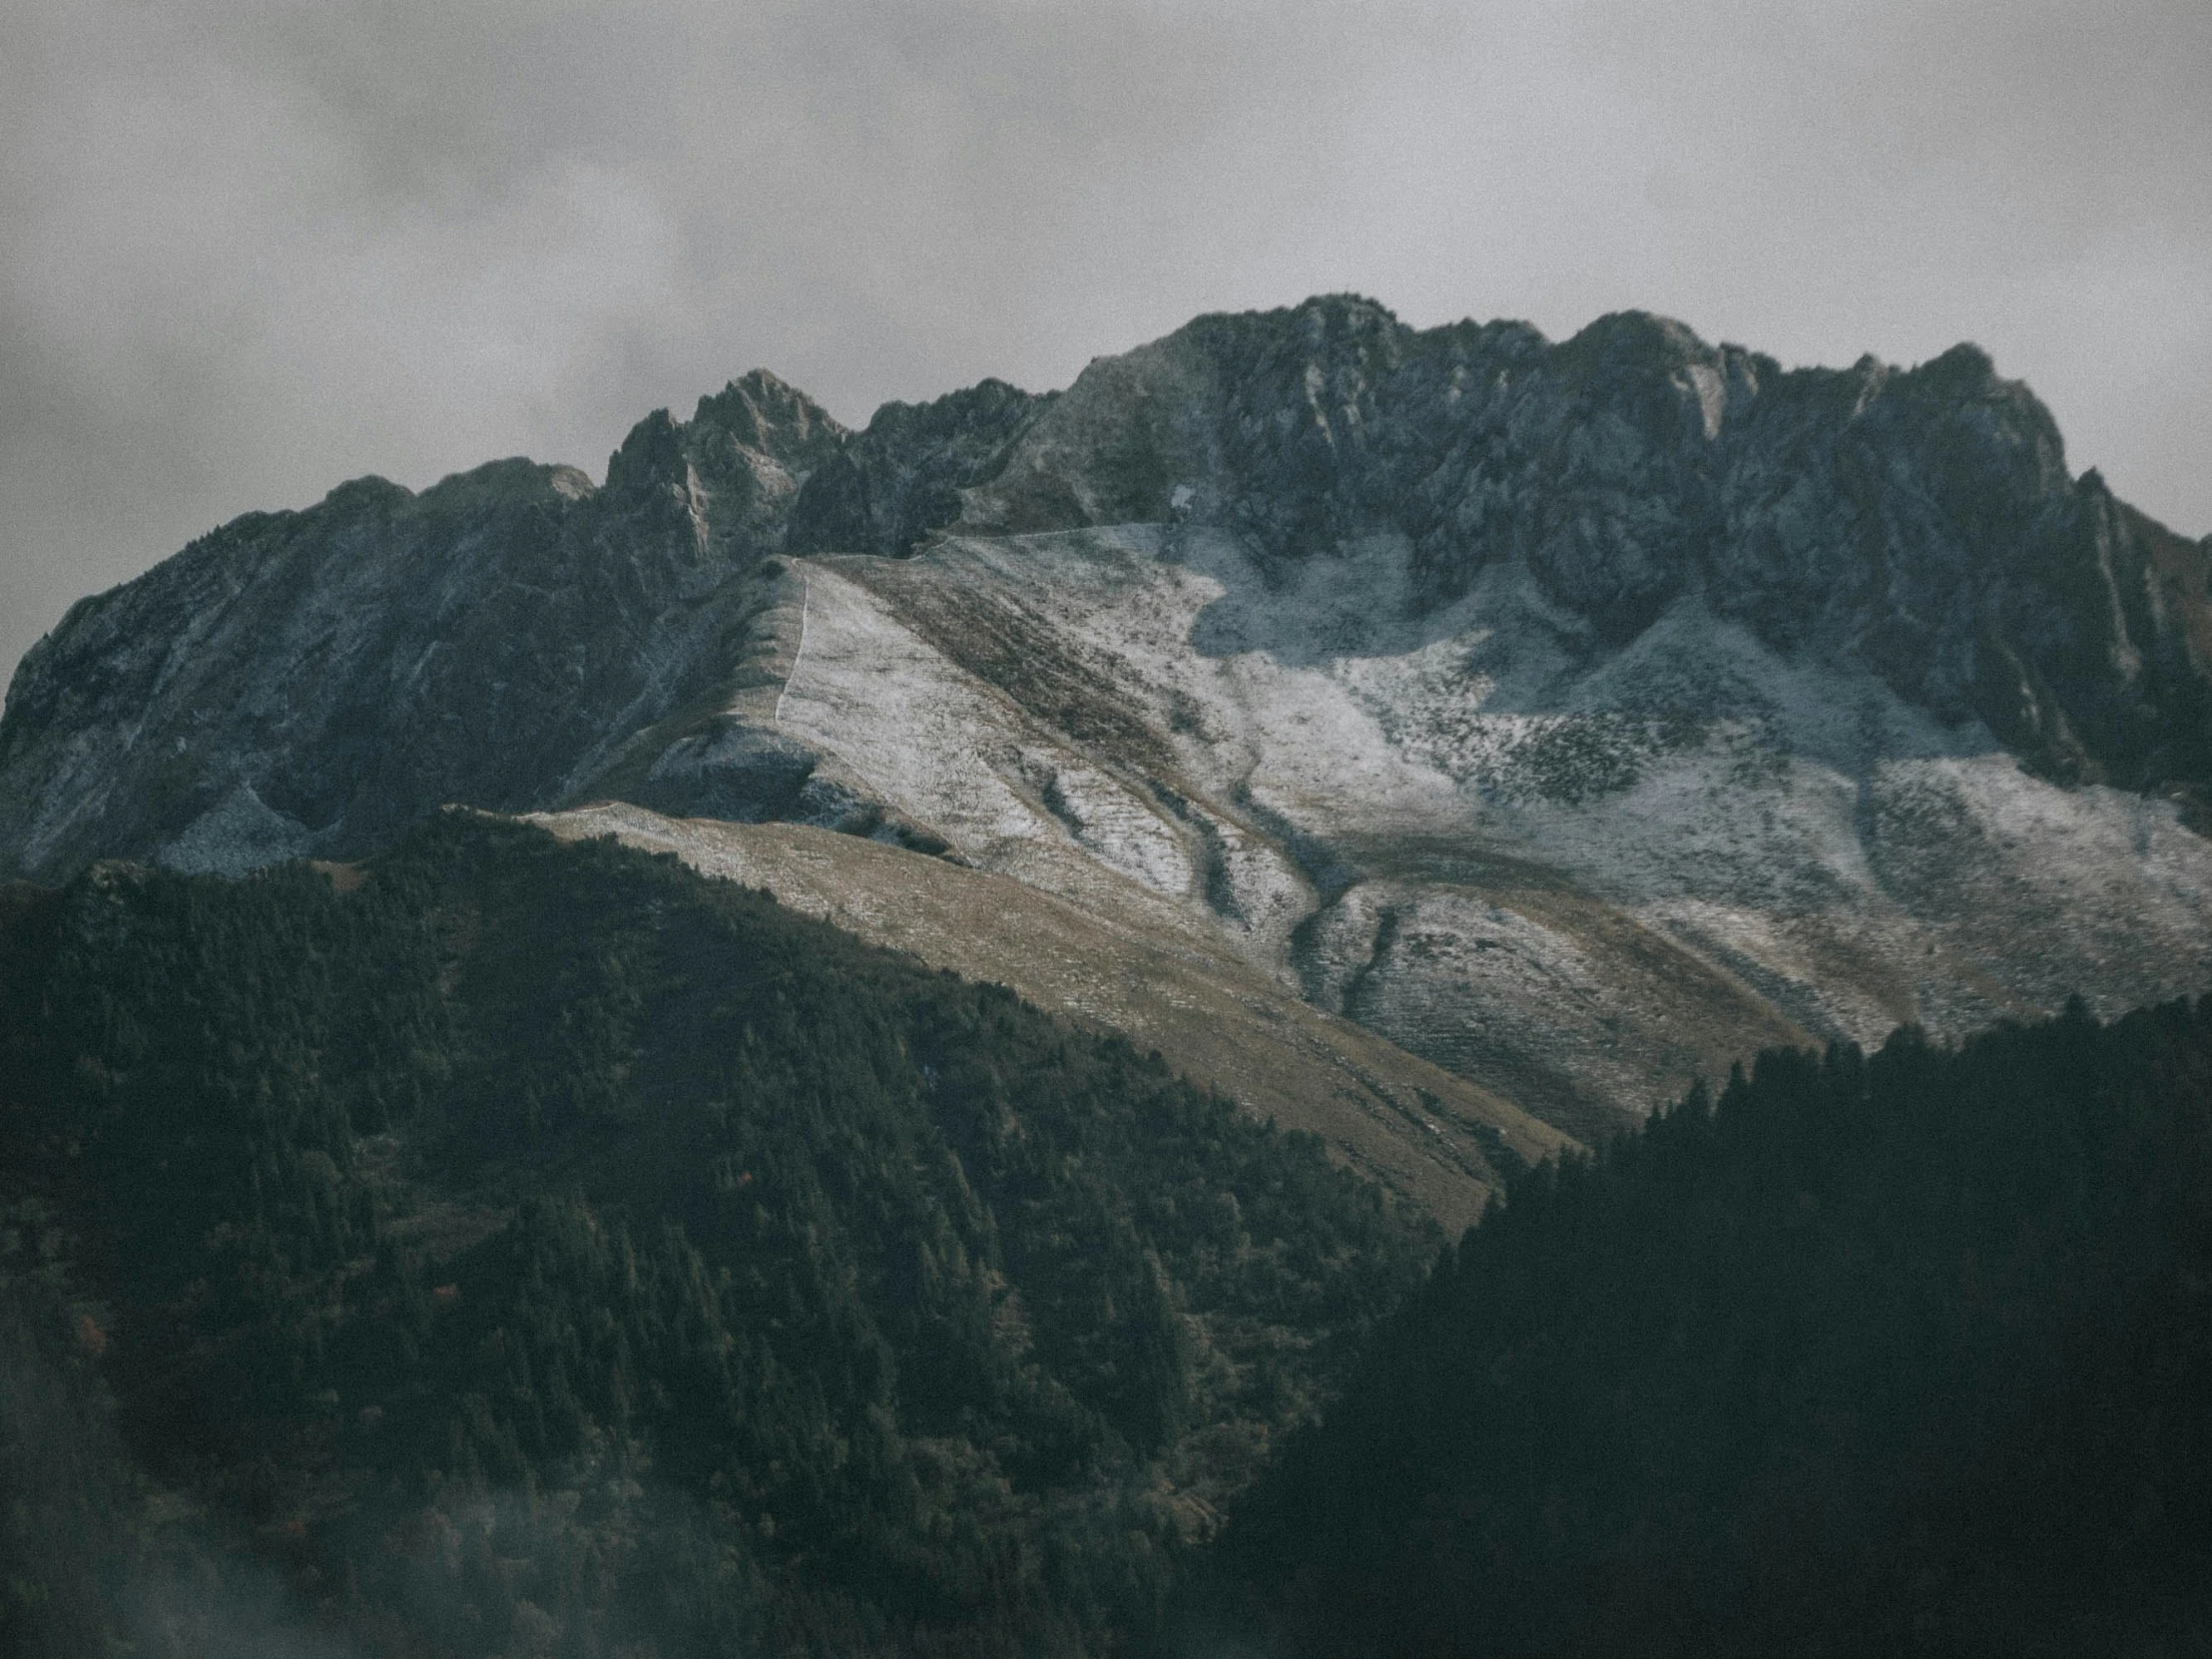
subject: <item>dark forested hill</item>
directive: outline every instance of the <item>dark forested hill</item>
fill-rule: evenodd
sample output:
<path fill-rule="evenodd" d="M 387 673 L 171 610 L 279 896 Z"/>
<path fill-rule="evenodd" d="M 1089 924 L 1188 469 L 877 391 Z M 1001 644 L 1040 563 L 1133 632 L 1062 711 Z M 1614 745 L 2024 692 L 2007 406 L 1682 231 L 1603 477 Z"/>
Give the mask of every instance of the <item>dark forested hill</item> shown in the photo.
<path fill-rule="evenodd" d="M 1224 1546 L 1286 1654 L 2200 1654 L 2212 1637 L 2212 1003 L 2176 1004 L 2101 1027 L 2082 1014 L 1993 1032 L 1948 1052 L 1902 1033 L 1879 1053 L 1771 1054 L 1712 1101 L 1700 1093 L 1597 1158 L 1534 1172 L 1445 1259 L 1321 1430 L 1297 1443 L 1228 1529 Z"/>
<path fill-rule="evenodd" d="M 1312 1413 L 1364 1326 L 1414 1281 L 1435 1240 L 1303 1139 L 1252 1122 L 1120 1043 L 1076 1034 L 1002 992 L 929 971 L 666 860 L 449 813 L 366 866 L 282 866 L 241 882 L 101 864 L 62 890 L 8 889 L 0 934 L 0 1170 L 8 1216 L 1 1261 L 0 1647 L 36 1653 L 240 1651 L 271 1629 L 307 1649 L 379 1653 L 1099 1652 L 1148 1624 L 1176 1569 L 1284 1431 Z"/>
<path fill-rule="evenodd" d="M 1303 1139 L 1274 1133 L 1119 1044 L 640 853 L 448 813 L 364 866 L 285 865 L 240 881 L 100 864 L 64 889 L 0 893 L 0 1648 L 30 1652 L 404 1654 L 1099 1654 L 1258 1629 L 1281 1655 L 2199 1652 L 2212 1619 L 2212 1004 L 2001 1028 L 1951 1051 L 1905 1034 L 1875 1053 L 1777 1054 L 1601 1152 L 1526 1174 L 1391 1319 L 1438 1242 Z"/>

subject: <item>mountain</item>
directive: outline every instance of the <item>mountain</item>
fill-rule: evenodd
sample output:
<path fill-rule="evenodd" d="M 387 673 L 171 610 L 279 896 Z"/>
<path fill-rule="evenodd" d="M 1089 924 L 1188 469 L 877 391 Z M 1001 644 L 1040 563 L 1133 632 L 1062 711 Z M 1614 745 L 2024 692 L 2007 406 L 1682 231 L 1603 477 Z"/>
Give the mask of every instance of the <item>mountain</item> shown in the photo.
<path fill-rule="evenodd" d="M 104 862 L 57 890 L 6 889 L 0 913 L 0 1647 L 13 1654 L 358 1653 L 1086 1655 L 1152 1623 L 1171 1578 L 1285 1433 L 1309 1418 L 1441 1241 L 1428 1218 L 1133 1049 L 662 858 L 461 812 L 429 819 L 365 864 L 221 879 Z"/>
<path fill-rule="evenodd" d="M 1336 295 L 1271 313 L 1205 317 L 1041 397 L 992 382 L 846 430 L 773 375 L 748 374 L 679 423 L 658 412 L 628 436 L 598 489 L 576 471 L 503 461 L 415 494 L 366 479 L 303 512 L 248 517 L 71 615 L 19 667 L 0 726 L 0 866 L 46 881 L 113 854 L 208 870 L 371 851 L 447 801 L 513 814 L 623 801 L 671 818 L 793 822 L 870 837 L 1041 889 L 1109 924 L 1209 947 L 1588 1142 L 1755 1049 L 2051 1011 L 2075 990 L 2106 1014 L 2202 987 L 2212 966 L 2212 850 L 2193 829 L 2212 791 L 2212 545 L 2175 536 L 2068 469 L 2048 411 L 1968 345 L 1915 368 L 1794 369 L 1640 312 L 1606 317 L 1558 344 L 1512 322 L 1412 330 L 1370 301 Z"/>

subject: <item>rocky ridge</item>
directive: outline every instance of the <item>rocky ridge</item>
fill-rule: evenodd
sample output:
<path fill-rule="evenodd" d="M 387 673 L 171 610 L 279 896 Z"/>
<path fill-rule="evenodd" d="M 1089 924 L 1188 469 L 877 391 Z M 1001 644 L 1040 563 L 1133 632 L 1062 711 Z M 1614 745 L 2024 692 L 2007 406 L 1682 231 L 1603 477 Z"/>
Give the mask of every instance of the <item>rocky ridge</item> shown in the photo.
<path fill-rule="evenodd" d="M 657 412 L 628 437 L 598 490 L 576 471 L 501 461 L 416 495 L 365 479 L 303 513 L 250 516 L 72 615 L 20 667 L 0 727 L 0 868 L 48 880 L 104 854 L 215 868 L 365 850 L 441 801 L 521 813 L 616 798 L 679 817 L 796 822 L 872 835 L 1026 882 L 1123 925 L 1207 934 L 1257 972 L 1586 1137 L 1763 1042 L 1876 1036 L 1901 1019 L 1946 1031 L 2083 993 L 2104 1010 L 2201 987 L 2212 964 L 2212 849 L 2188 828 L 2212 784 L 2212 544 L 2175 536 L 2068 469 L 2048 411 L 1968 345 L 1915 368 L 1794 369 L 1639 312 L 1607 317 L 1557 345 L 1518 323 L 1411 330 L 1371 302 L 1339 296 L 1272 313 L 1207 317 L 1038 398 L 994 381 L 845 430 L 772 375 L 750 374 L 679 423 Z"/>

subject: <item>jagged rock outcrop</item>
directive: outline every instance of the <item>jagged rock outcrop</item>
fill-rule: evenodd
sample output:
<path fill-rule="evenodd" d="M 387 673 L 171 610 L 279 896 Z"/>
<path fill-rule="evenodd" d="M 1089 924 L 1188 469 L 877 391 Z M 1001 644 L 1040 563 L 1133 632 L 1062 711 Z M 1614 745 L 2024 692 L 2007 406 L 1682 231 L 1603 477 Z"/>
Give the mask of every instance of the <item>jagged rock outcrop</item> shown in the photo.
<path fill-rule="evenodd" d="M 795 553 L 838 551 L 904 558 L 932 534 L 958 521 L 965 507 L 962 491 L 993 476 L 1004 463 L 1007 447 L 1053 400 L 1052 394 L 1032 395 L 994 378 L 924 404 L 888 403 L 876 412 L 865 429 L 852 435 L 809 477 L 794 504 L 786 545 Z"/>
<path fill-rule="evenodd" d="M 2212 847 L 2187 828 L 2212 791 L 2212 546 L 2172 535 L 2068 468 L 2048 412 L 1969 345 L 1915 368 L 1794 369 L 1639 312 L 1606 317 L 1556 345 L 1517 322 L 1410 330 L 1378 305 L 1341 295 L 1266 314 L 1206 317 L 1038 397 L 994 381 L 845 430 L 772 375 L 748 375 L 679 424 L 660 412 L 631 433 L 596 491 L 580 473 L 503 461 L 416 495 L 367 479 L 303 513 L 249 517 L 72 615 L 21 665 L 0 726 L 0 872 L 50 879 L 105 853 L 230 869 L 295 853 L 350 855 L 442 801 L 520 812 L 619 798 L 674 816 L 795 821 L 875 836 L 1024 881 L 1130 925 L 1208 929 L 1258 971 L 1586 1137 L 1760 1043 L 1877 1036 L 1901 1019 L 1948 1030 L 2085 994 L 2107 1012 L 2212 979 Z"/>
<path fill-rule="evenodd" d="M 575 469 L 501 460 L 415 493 L 372 477 L 345 485 L 305 512 L 250 515 L 211 534 L 133 583 L 81 603 L 18 667 L 0 732 L 0 866 L 50 879 L 112 852 L 220 869 L 308 851 L 353 854 L 448 800 L 516 810 L 545 804 L 605 762 L 622 740 L 718 686 L 728 674 L 759 596 L 740 581 L 779 545 L 798 488 L 844 434 L 810 398 L 759 372 L 706 399 L 684 426 L 660 411 L 639 424 L 611 459 L 603 489 Z"/>
<path fill-rule="evenodd" d="M 972 494 L 960 528 L 994 534 L 1176 518 L 1232 529 L 1271 562 L 1307 558 L 1371 534 L 1402 535 L 1413 550 L 1411 604 L 1429 608 L 1464 594 L 1488 566 L 1524 559 L 1545 598 L 1588 627 L 1593 648 L 1618 647 L 1691 591 L 1778 650 L 1865 657 L 1901 695 L 1946 722 L 1975 717 L 2052 777 L 2152 789 L 2212 782 L 2204 551 L 2117 501 L 2095 472 L 2071 479 L 2049 412 L 1970 344 L 1904 372 L 1867 358 L 1847 370 L 1793 369 L 1738 346 L 1708 346 L 1679 323 L 1640 313 L 1612 314 L 1555 347 L 1521 323 L 1411 330 L 1373 303 L 1341 296 L 1266 315 L 1209 317 L 1128 356 L 1097 362 L 1022 434 L 996 478 Z"/>

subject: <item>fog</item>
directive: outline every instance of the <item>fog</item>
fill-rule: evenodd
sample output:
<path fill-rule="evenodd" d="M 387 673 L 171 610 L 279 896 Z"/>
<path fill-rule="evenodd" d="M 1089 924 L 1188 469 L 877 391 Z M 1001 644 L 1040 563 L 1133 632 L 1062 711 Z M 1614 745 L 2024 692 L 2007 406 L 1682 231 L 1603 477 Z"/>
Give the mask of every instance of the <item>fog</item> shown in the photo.
<path fill-rule="evenodd" d="M 1918 360 L 1971 337 L 2051 403 L 2077 468 L 2099 465 L 2123 495 L 2190 535 L 2212 531 L 2212 16 L 2203 0 L 10 0 L 0 68 L 0 675 L 80 595 L 115 584 L 240 511 L 309 503 L 342 478 L 375 471 L 410 485 L 518 451 L 601 470 L 631 422 L 764 364 L 857 423 L 882 399 L 928 397 L 991 373 L 1042 388 L 1209 309 L 1277 305 L 1336 288 L 1369 292 L 1414 323 L 1518 315 L 1558 337 L 1610 308 L 1646 306 L 1793 361 Z"/>

